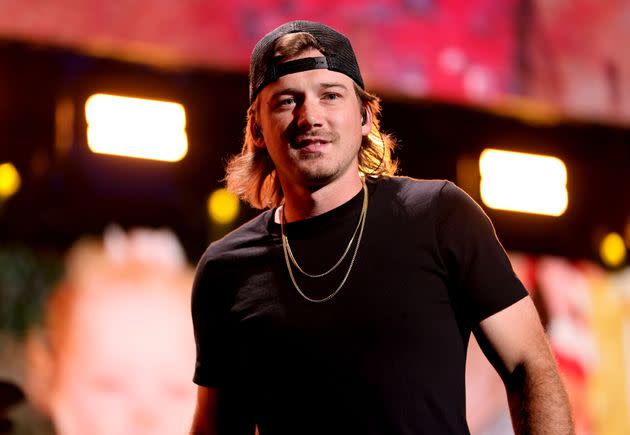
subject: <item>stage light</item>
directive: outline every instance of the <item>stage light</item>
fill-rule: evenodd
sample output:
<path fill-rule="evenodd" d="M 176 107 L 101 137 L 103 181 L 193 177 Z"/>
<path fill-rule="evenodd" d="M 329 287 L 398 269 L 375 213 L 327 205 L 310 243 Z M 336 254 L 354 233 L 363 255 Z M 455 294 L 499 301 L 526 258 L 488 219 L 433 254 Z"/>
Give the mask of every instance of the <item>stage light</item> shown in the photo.
<path fill-rule="evenodd" d="M 108 154 L 131 157 L 173 162 L 181 160 L 186 154 L 188 149 L 188 142 L 185 129 L 186 125 L 186 115 L 184 107 L 178 103 L 104 94 L 95 94 L 88 99 L 85 106 L 85 112 L 88 125 L 87 135 L 89 148 L 96 153 Z"/>
<path fill-rule="evenodd" d="M 240 210 L 240 203 L 238 197 L 227 190 L 228 189 L 221 188 L 214 191 L 208 198 L 207 205 L 208 214 L 212 220 L 220 224 L 229 224 L 235 220 Z"/>
<path fill-rule="evenodd" d="M 554 216 L 560 216 L 566 211 L 568 204 L 568 193 L 566 188 L 567 178 L 567 172 L 566 167 L 562 161 L 555 157 L 490 149 L 486 149 L 481 154 L 479 161 L 479 166 L 481 178 L 480 191 L 482 200 L 488 207 L 496 209 Z"/>
<path fill-rule="evenodd" d="M 617 233 L 609 233 L 604 237 L 600 243 L 600 256 L 603 263 L 610 267 L 617 267 L 623 264 L 626 258 L 626 246 L 623 237 Z"/>
<path fill-rule="evenodd" d="M 16 193 L 19 189 L 21 184 L 21 178 L 19 173 L 13 164 L 7 162 L 0 164 L 0 199 L 5 199 L 10 197 Z"/>

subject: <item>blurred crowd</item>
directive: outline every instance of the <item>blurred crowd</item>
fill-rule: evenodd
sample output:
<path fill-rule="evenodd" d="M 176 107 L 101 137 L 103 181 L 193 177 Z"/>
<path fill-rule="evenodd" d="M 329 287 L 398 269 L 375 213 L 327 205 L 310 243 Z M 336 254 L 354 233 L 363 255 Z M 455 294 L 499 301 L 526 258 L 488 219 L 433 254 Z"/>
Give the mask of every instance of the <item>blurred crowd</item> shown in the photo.
<path fill-rule="evenodd" d="M 6 379 L 0 386 L 0 405 L 3 411 L 0 434 L 56 434 L 65 435 L 134 434 L 171 435 L 186 432 L 192 418 L 197 391 L 191 379 L 195 356 L 195 348 L 189 309 L 193 270 L 186 262 L 184 253 L 175 236 L 167 230 L 135 229 L 127 232 L 113 226 L 100 238 L 84 238 L 75 243 L 65 257 L 62 277 L 54 283 L 44 297 L 40 317 L 34 320 L 19 334 L 3 330 L 2 357 L 5 366 L 0 365 L 0 379 Z"/>

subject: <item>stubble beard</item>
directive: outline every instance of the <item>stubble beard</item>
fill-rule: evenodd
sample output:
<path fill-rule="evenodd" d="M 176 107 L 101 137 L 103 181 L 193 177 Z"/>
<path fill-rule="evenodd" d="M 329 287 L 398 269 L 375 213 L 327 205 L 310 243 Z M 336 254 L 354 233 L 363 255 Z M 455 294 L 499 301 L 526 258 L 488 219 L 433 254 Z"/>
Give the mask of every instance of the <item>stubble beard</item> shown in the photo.
<path fill-rule="evenodd" d="M 304 155 L 298 155 L 296 164 L 299 175 L 305 184 L 313 186 L 323 186 L 328 184 L 344 175 L 352 164 L 356 157 L 354 154 L 348 155 L 343 154 L 339 155 L 335 155 L 335 147 L 341 146 L 337 143 L 332 143 L 330 153 L 321 152 L 311 153 Z"/>
<path fill-rule="evenodd" d="M 320 129 L 315 129 L 311 130 L 298 132 L 290 137 L 289 141 L 297 175 L 306 185 L 314 186 L 323 186 L 342 176 L 352 164 L 358 153 L 360 146 L 357 149 L 355 154 L 347 155 L 341 147 L 348 146 L 340 143 L 341 139 L 340 135 L 335 131 Z M 329 142 L 326 150 L 319 152 L 307 152 L 303 150 L 304 146 L 303 141 L 310 137 L 319 137 Z"/>
<path fill-rule="evenodd" d="M 290 146 L 294 155 L 294 162 L 301 179 L 308 184 L 324 184 L 329 180 L 334 179 L 339 170 L 339 166 L 338 162 L 328 161 L 332 156 L 328 155 L 334 153 L 339 145 L 339 134 L 333 131 L 321 129 L 312 129 L 312 130 L 296 132 L 290 139 Z M 319 151 L 313 152 L 304 150 L 305 146 L 305 141 L 313 137 L 321 138 L 328 142 L 328 153 Z"/>
<path fill-rule="evenodd" d="M 296 168 L 300 176 L 305 183 L 318 185 L 325 184 L 334 179 L 339 171 L 339 165 L 334 165 L 334 162 L 326 162 L 326 155 L 322 152 L 317 152 L 313 153 L 299 153 L 297 157 Z"/>

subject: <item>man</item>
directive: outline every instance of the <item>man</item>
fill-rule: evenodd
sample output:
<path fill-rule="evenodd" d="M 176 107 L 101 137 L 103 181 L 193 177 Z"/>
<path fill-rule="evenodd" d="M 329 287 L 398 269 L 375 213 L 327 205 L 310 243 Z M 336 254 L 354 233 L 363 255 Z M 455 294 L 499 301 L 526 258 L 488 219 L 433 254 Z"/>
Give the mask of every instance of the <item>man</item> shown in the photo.
<path fill-rule="evenodd" d="M 486 216 L 466 194 L 446 181 L 421 181 L 392 176 L 391 139 L 379 133 L 379 101 L 366 91 L 351 45 L 343 35 L 319 23 L 297 21 L 284 24 L 261 39 L 253 51 L 250 68 L 250 106 L 243 151 L 228 164 L 227 186 L 254 206 L 272 208 L 210 246 L 199 263 L 191 303 L 198 352 L 194 380 L 199 386 L 192 434 L 252 434 L 256 425 L 261 434 L 423 434 L 468 433 L 465 414 L 464 367 L 468 339 L 472 330 L 503 378 L 512 406 L 514 425 L 520 433 L 572 433 L 566 399 L 538 317 L 524 287 L 515 276 Z"/>
<path fill-rule="evenodd" d="M 195 408 L 195 390 L 184 368 L 193 364 L 195 349 L 189 313 L 190 289 L 193 277 L 192 271 L 186 264 L 183 250 L 172 233 L 164 230 L 136 229 L 128 233 L 112 230 L 107 232 L 104 240 L 82 239 L 74 245 L 68 254 L 64 279 L 55 289 L 47 302 L 43 330 L 34 330 L 30 335 L 27 348 L 27 394 L 32 402 L 53 421 L 55 433 L 61 435 L 169 435 L 185 433 Z"/>

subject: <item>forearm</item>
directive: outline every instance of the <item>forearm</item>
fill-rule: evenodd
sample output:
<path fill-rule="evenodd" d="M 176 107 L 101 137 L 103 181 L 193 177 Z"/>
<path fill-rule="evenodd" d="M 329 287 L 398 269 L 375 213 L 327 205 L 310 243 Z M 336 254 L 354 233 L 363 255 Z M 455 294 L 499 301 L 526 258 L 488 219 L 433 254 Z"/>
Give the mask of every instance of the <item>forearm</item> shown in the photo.
<path fill-rule="evenodd" d="M 218 392 L 216 389 L 199 386 L 197 394 L 197 400 L 192 423 L 189 433 L 189 435 L 217 435 L 218 433 L 217 425 L 218 403 Z"/>
<path fill-rule="evenodd" d="M 201 416 L 195 415 L 191 428 L 188 435 L 217 435 L 216 427 L 208 422 L 206 418 Z"/>
<path fill-rule="evenodd" d="M 240 405 L 235 404 L 235 396 L 228 390 L 219 390 L 215 388 L 203 387 L 199 387 L 198 390 L 197 402 L 189 435 L 253 435 L 255 432 L 255 426 L 252 414 Z"/>
<path fill-rule="evenodd" d="M 517 435 L 542 434 L 564 435 L 574 434 L 573 424 L 568 397 L 557 371 L 553 358 L 549 354 L 548 358 L 542 358 L 537 361 L 517 366 L 506 383 L 508 397 L 514 430 Z"/>

